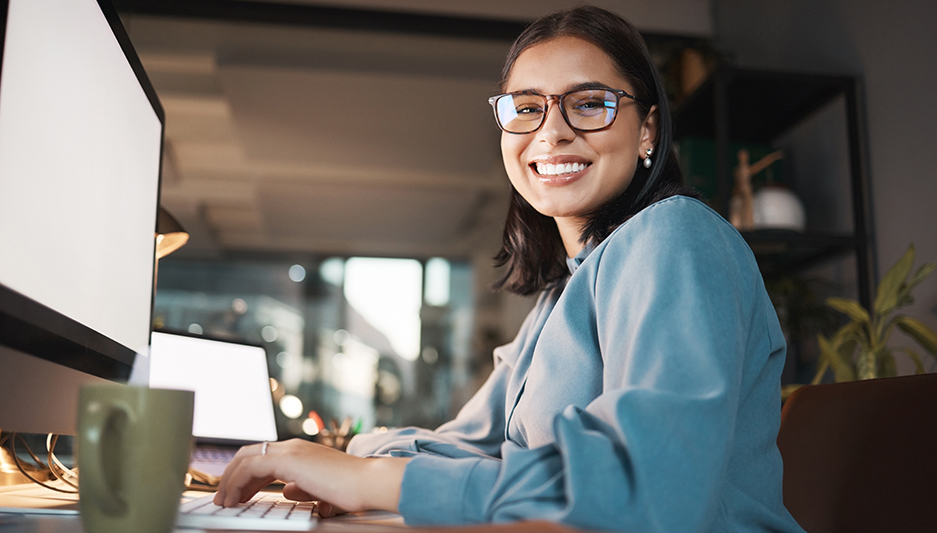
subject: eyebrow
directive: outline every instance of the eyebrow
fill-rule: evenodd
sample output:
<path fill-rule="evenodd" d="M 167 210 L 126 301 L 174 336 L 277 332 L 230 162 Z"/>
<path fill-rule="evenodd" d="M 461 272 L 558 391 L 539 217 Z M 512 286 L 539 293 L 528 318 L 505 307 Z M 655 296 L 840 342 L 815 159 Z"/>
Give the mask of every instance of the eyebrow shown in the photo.
<path fill-rule="evenodd" d="M 612 88 L 607 84 L 594 81 L 589 82 L 581 83 L 567 88 L 566 92 L 582 90 L 591 89 L 601 89 Z"/>
<path fill-rule="evenodd" d="M 581 90 L 594 89 L 606 89 L 611 87 L 607 84 L 596 81 L 589 81 L 569 86 L 562 92 L 564 93 Z M 541 90 L 536 88 L 530 88 L 511 92 L 516 93 L 533 93 L 542 94 Z"/>

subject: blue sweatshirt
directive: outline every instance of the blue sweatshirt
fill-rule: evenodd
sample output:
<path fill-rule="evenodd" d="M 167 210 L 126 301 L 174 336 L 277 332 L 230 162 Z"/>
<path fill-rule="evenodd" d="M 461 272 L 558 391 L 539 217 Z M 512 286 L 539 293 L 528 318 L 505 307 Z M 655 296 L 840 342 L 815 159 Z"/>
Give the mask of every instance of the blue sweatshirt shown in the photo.
<path fill-rule="evenodd" d="M 350 454 L 411 456 L 402 481 L 399 509 L 408 525 L 461 524 L 542 518 L 586 529 L 638 532 L 803 532 L 782 504 L 782 460 L 776 445 L 780 416 L 780 377 L 787 347 L 751 250 L 731 224 L 697 200 L 677 196 L 653 204 L 616 229 L 606 240 L 569 260 L 572 273 L 563 286 L 543 292 L 513 342 L 494 351 L 495 367 L 489 379 L 453 420 L 434 430 L 405 428 L 354 437 L 349 446 Z"/>

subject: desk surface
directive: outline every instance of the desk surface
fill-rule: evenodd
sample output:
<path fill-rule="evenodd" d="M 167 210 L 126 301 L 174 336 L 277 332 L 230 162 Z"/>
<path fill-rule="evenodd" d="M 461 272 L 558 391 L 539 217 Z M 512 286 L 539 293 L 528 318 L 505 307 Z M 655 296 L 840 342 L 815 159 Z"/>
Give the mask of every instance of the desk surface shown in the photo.
<path fill-rule="evenodd" d="M 313 531 L 328 533 L 400 533 L 411 531 L 422 533 L 577 533 L 577 530 L 546 522 L 523 522 L 508 524 L 468 526 L 445 528 L 411 528 L 403 525 L 402 521 L 394 524 L 337 517 L 319 520 L 319 526 Z M 81 522 L 78 516 L 59 517 L 30 515 L 8 515 L 0 514 L 0 533 L 84 533 Z M 197 533 L 204 530 L 186 529 L 178 529 L 173 533 Z"/>
<path fill-rule="evenodd" d="M 575 533 L 577 530 L 546 522 L 525 522 L 508 524 L 468 526 L 440 528 L 407 528 L 400 516 L 381 512 L 343 515 L 326 519 L 320 519 L 316 532 L 335 533 L 400 533 L 408 531 L 418 531 L 422 533 Z M 84 533 L 79 515 L 62 516 L 46 515 L 4 514 L 0 513 L 0 533 Z M 76 496 L 60 495 L 51 491 L 45 491 L 52 495 L 51 500 L 60 502 L 77 501 Z M 0 493 L 0 504 L 12 506 L 9 489 Z M 190 529 L 176 529 L 174 533 L 196 533 L 204 530 Z M 187 496 L 199 496 L 205 494 L 188 492 Z M 27 492 L 35 492 L 35 488 Z"/>

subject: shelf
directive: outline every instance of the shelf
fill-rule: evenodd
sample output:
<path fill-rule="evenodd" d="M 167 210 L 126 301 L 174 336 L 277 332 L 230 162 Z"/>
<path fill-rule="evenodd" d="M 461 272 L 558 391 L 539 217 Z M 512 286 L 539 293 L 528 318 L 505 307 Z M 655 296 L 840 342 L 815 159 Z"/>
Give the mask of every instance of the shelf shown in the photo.
<path fill-rule="evenodd" d="M 849 76 L 777 72 L 721 66 L 674 112 L 675 140 L 680 141 L 692 137 L 712 141 L 715 184 L 709 192 L 710 200 L 726 217 L 734 182 L 732 171 L 736 164 L 734 144 L 771 146 L 776 139 L 819 110 L 841 99 L 845 108 L 845 131 L 849 154 L 848 160 L 853 214 L 853 230 L 845 234 L 800 233 L 789 231 L 756 231 L 742 233 L 754 252 L 765 277 L 793 274 L 836 257 L 854 255 L 856 260 L 858 300 L 867 307 L 871 304 L 873 260 L 866 172 L 864 166 L 861 105 L 857 96 L 858 80 Z"/>
<path fill-rule="evenodd" d="M 754 230 L 741 233 L 751 248 L 765 277 L 772 277 L 803 270 L 822 263 L 832 258 L 849 254 L 855 252 L 860 240 L 850 235 L 838 234 L 802 233 L 788 230 Z"/>
<path fill-rule="evenodd" d="M 718 70 L 674 112 L 676 138 L 691 136 L 713 138 L 716 133 L 715 93 L 720 85 L 724 86 L 729 140 L 769 144 L 774 138 L 829 102 L 853 83 L 851 78 L 837 76 L 783 73 L 733 68 L 726 67 Z"/>

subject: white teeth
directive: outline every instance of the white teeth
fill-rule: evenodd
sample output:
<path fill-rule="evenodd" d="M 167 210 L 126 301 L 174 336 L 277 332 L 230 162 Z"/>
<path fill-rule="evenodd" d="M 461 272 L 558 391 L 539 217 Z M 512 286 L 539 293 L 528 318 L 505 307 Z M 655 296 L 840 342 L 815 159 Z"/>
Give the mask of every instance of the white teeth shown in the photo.
<path fill-rule="evenodd" d="M 584 163 L 574 163 L 558 164 L 558 165 L 546 163 L 536 163 L 536 170 L 539 175 L 558 175 L 578 172 L 584 170 L 588 165 Z"/>

